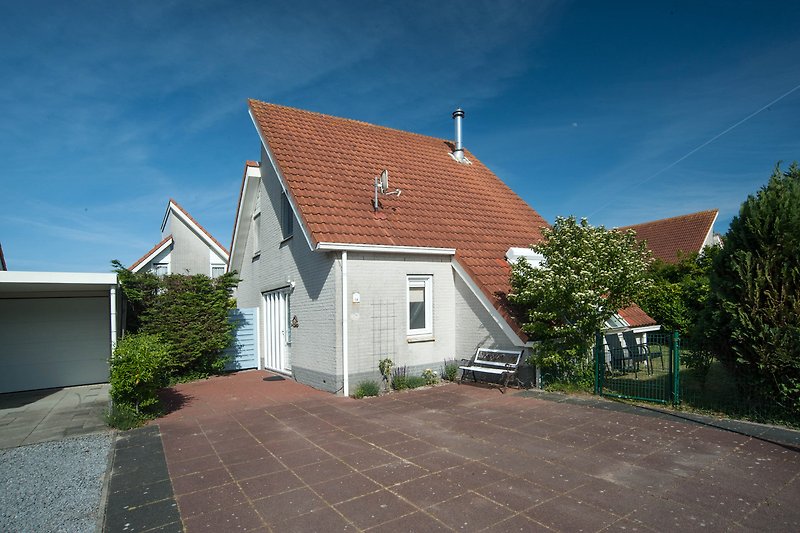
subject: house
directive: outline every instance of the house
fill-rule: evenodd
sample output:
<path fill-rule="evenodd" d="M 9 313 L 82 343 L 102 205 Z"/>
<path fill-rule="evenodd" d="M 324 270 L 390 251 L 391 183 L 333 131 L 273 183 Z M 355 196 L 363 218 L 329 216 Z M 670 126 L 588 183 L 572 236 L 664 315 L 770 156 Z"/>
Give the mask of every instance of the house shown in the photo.
<path fill-rule="evenodd" d="M 175 274 L 202 274 L 215 278 L 225 273 L 229 256 L 228 251 L 184 209 L 171 198 L 161 223 L 161 241 L 128 268 L 133 272 L 149 271 L 158 275 Z"/>
<path fill-rule="evenodd" d="M 677 263 L 683 255 L 696 252 L 700 253 L 705 246 L 720 245 L 720 237 L 713 232 L 713 226 L 718 216 L 718 209 L 699 212 L 617 228 L 621 230 L 634 229 L 638 242 L 644 241 L 648 248 L 652 251 L 653 257 L 667 263 Z"/>
<path fill-rule="evenodd" d="M 240 307 L 260 309 L 261 367 L 292 374 L 297 380 L 324 390 L 347 393 L 361 380 L 376 378 L 379 361 L 386 357 L 416 373 L 441 367 L 444 359 L 470 357 L 478 346 L 504 348 L 525 346 L 528 341 L 506 303 L 510 271 L 507 254 L 540 241 L 545 220 L 461 145 L 461 110 L 455 111 L 456 142 L 445 140 L 336 117 L 250 100 L 250 113 L 261 142 L 261 161 L 245 164 L 231 247 L 229 270 L 238 272 L 241 280 L 235 296 Z"/>
<path fill-rule="evenodd" d="M 117 292 L 117 276 L 113 273 L 89 273 L 0 271 L 0 364 L 3 370 L 0 374 L 0 393 L 107 382 L 109 378 L 109 361 L 117 336 L 120 299 Z"/>

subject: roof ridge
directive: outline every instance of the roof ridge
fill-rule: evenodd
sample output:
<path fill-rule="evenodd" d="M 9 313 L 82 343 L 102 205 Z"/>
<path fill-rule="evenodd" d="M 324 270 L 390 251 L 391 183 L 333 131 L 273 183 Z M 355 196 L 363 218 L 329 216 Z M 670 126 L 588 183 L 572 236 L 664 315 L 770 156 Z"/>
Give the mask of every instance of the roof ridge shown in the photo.
<path fill-rule="evenodd" d="M 229 251 L 212 235 L 191 215 L 179 204 L 172 198 L 170 198 L 168 203 L 174 205 L 178 209 L 194 223 L 197 225 L 200 230 L 218 246 L 227 254 L 229 255 Z"/>
<path fill-rule="evenodd" d="M 383 130 L 395 132 L 443 142 L 448 143 L 453 143 L 453 140 L 400 129 L 359 120 L 305 109 L 262 101 L 257 99 L 249 98 L 248 102 L 287 110 L 323 117 L 327 119 L 333 119 L 356 124 L 378 128 Z M 465 153 L 469 150 L 464 148 Z"/>
<path fill-rule="evenodd" d="M 154 246 L 140 258 L 128 267 L 128 270 L 132 271 L 136 267 L 157 250 L 166 243 L 174 237 L 170 234 L 167 236 Z"/>
<path fill-rule="evenodd" d="M 619 227 L 616 229 L 626 229 L 653 223 L 660 222 L 664 222 L 690 217 L 690 216 L 703 215 L 713 213 L 719 213 L 719 209 L 710 209 L 697 212 L 680 215 L 664 218 L 651 220 Z"/>

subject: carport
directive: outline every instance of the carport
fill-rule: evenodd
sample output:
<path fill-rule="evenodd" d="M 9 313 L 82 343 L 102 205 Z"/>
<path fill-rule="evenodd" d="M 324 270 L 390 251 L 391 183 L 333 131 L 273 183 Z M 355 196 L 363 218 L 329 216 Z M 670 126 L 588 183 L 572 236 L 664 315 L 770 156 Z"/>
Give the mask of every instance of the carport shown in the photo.
<path fill-rule="evenodd" d="M 118 300 L 117 295 L 117 276 L 113 273 L 81 273 L 0 271 L 0 388 L 2 393 L 108 382 L 109 373 L 108 363 L 117 335 Z"/>

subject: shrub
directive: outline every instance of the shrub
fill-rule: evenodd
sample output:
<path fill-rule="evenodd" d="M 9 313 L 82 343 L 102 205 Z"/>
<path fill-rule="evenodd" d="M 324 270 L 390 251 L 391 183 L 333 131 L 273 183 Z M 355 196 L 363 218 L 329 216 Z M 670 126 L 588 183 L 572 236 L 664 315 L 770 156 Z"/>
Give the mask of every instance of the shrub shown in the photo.
<path fill-rule="evenodd" d="M 152 416 L 158 413 L 159 402 L 157 391 L 168 384 L 168 370 L 170 363 L 170 357 L 166 347 L 157 335 L 143 334 L 130 334 L 121 339 L 114 350 L 110 365 L 110 395 L 117 407 L 117 413 L 124 413 L 127 409 L 143 417 Z M 111 417 L 115 415 L 112 409 Z"/>
<path fill-rule="evenodd" d="M 431 385 L 435 384 L 439 382 L 439 377 L 437 372 L 429 368 L 423 371 L 422 376 L 424 380 L 426 385 Z"/>
<path fill-rule="evenodd" d="M 412 389 L 424 386 L 428 384 L 427 380 L 421 376 L 412 376 L 414 375 L 406 377 L 406 388 Z"/>
<path fill-rule="evenodd" d="M 354 398 L 359 399 L 364 397 L 377 396 L 379 395 L 379 386 L 377 382 L 373 380 L 367 380 L 359 384 L 356 390 L 353 395 Z"/>
<path fill-rule="evenodd" d="M 160 278 L 150 273 L 133 273 L 126 269 L 117 261 L 112 261 L 128 304 L 126 329 L 134 334 L 140 332 L 159 335 L 172 358 L 170 372 L 176 381 L 202 378 L 222 371 L 226 361 L 221 352 L 233 341 L 233 326 L 228 319 L 228 310 L 236 306 L 231 294 L 239 280 L 234 272 L 212 279 L 204 275 L 171 275 Z"/>
<path fill-rule="evenodd" d="M 394 390 L 402 390 L 408 388 L 407 381 L 408 381 L 407 370 L 407 366 L 399 366 L 392 369 L 392 373 L 391 386 Z"/>
<path fill-rule="evenodd" d="M 448 381 L 456 381 L 459 369 L 459 363 L 455 360 L 445 360 L 443 369 L 442 374 L 442 378 Z"/>

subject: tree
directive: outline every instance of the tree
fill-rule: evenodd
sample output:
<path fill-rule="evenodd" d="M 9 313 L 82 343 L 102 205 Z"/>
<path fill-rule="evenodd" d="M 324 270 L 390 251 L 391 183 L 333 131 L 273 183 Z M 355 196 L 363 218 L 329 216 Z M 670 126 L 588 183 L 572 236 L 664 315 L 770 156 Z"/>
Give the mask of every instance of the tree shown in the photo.
<path fill-rule="evenodd" d="M 785 172 L 777 165 L 766 186 L 745 200 L 724 238 L 724 246 L 714 262 L 711 279 L 711 294 L 705 318 L 708 329 L 708 340 L 711 348 L 724 363 L 758 387 L 758 395 L 778 402 L 791 411 L 800 410 L 800 167 L 795 162 Z"/>
<path fill-rule="evenodd" d="M 717 246 L 708 246 L 703 249 L 702 253 L 692 253 L 682 256 L 677 263 L 669 263 L 659 260 L 652 261 L 649 272 L 653 280 L 653 286 L 638 303 L 646 313 L 667 329 L 680 331 L 682 336 L 695 338 L 697 334 L 697 326 L 706 304 L 710 289 L 710 275 L 713 259 L 721 249 Z"/>
<path fill-rule="evenodd" d="M 535 267 L 523 259 L 512 266 L 510 300 L 517 308 L 524 321 L 522 328 L 539 345 L 534 355 L 536 363 L 544 367 L 570 371 L 581 367 L 586 360 L 596 331 L 601 330 L 608 319 L 619 310 L 637 301 L 650 288 L 650 279 L 647 273 L 650 255 L 644 244 L 637 243 L 633 231 L 623 232 L 592 226 L 584 218 L 579 222 L 573 216 L 566 218 L 558 217 L 552 228 L 543 229 L 544 241 L 530 247 L 545 258 L 540 267 Z"/>

